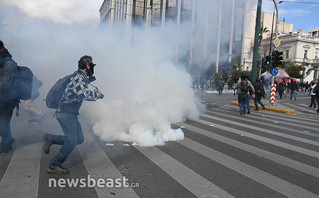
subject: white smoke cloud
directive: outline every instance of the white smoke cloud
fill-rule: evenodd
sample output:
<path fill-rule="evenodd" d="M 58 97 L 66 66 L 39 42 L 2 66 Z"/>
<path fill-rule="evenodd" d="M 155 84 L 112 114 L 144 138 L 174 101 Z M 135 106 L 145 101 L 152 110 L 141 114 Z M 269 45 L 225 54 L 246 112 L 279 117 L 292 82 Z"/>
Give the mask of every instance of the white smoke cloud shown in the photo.
<path fill-rule="evenodd" d="M 13 21 L 20 22 L 21 16 L 9 14 L 16 11 L 9 10 L 17 8 L 7 7 L 0 10 L 2 22 L 0 31 L 1 39 L 12 54 L 14 59 L 21 65 L 28 65 L 38 77 L 44 82 L 40 97 L 44 98 L 48 90 L 56 80 L 70 73 L 77 69 L 77 62 L 81 56 L 87 54 L 93 56 L 94 61 L 97 65 L 95 69 L 97 79 L 95 83 L 105 95 L 105 99 L 94 102 L 85 102 L 80 114 L 88 117 L 93 126 L 94 133 L 104 140 L 119 140 L 135 142 L 142 146 L 162 145 L 167 141 L 183 140 L 184 136 L 182 129 L 173 130 L 170 123 L 180 122 L 187 118 L 195 118 L 199 116 L 199 108 L 202 108 L 191 87 L 191 77 L 182 66 L 175 63 L 175 42 L 177 34 L 170 34 L 177 31 L 175 25 L 165 31 L 159 29 L 147 30 L 141 30 L 135 35 L 133 46 L 128 46 L 122 36 L 111 29 L 102 29 L 95 27 L 88 28 L 84 25 L 64 25 L 48 22 L 44 20 L 32 20 L 21 23 L 17 26 Z M 8 20 L 7 16 L 13 17 Z"/>
<path fill-rule="evenodd" d="M 43 80 L 44 85 L 41 89 L 42 99 L 56 80 L 73 72 L 77 67 L 77 62 L 81 56 L 88 54 L 93 56 L 96 67 L 96 73 L 97 81 L 93 83 L 98 86 L 105 95 L 104 99 L 91 103 L 87 102 L 83 105 L 81 114 L 89 118 L 93 126 L 94 133 L 104 140 L 119 140 L 136 142 L 143 146 L 162 145 L 167 141 L 183 140 L 184 135 L 181 129 L 173 130 L 170 123 L 180 122 L 188 118 L 197 118 L 203 107 L 195 96 L 192 87 L 192 78 L 185 68 L 189 67 L 188 62 L 190 46 L 190 36 L 193 36 L 194 47 L 193 68 L 206 69 L 213 64 L 216 59 L 218 20 L 219 15 L 213 11 L 206 15 L 206 11 L 213 9 L 219 11 L 219 6 L 203 1 L 197 8 L 195 32 L 191 32 L 189 21 L 184 21 L 178 29 L 175 24 L 167 23 L 165 29 L 156 28 L 150 29 L 133 29 L 134 38 L 131 46 L 127 43 L 124 32 L 117 32 L 108 27 L 104 29 L 88 25 L 93 20 L 98 23 L 98 10 L 101 5 L 96 5 L 96 1 L 72 0 L 66 2 L 58 0 L 50 2 L 23 0 L 2 0 L 0 4 L 0 38 L 4 43 L 18 63 L 29 66 L 39 78 Z M 230 24 L 221 24 L 222 30 L 220 47 L 229 46 L 230 30 Z M 223 1 L 225 9 L 224 20 L 229 16 L 231 1 Z M 178 49 L 179 60 L 185 65 L 176 64 L 176 49 Z M 229 54 L 225 49 L 226 53 L 220 60 L 228 60 Z M 243 19 L 242 15 L 235 20 L 240 24 Z M 241 51 L 241 46 L 237 49 L 233 48 L 234 52 Z M 240 33 L 241 26 L 234 30 Z M 241 0 L 238 5 L 242 5 L 245 0 Z M 210 9 L 205 9 L 207 5 L 211 5 Z M 242 7 L 238 9 L 243 13 L 244 9 Z M 203 56 L 205 49 L 207 55 Z M 223 49 L 219 52 L 223 55 Z M 206 42 L 207 48 L 203 47 Z"/>
<path fill-rule="evenodd" d="M 101 0 L 56 0 L 52 1 L 34 0 L 1 0 L 0 5 L 5 5 L 14 6 L 18 8 L 22 14 L 21 17 L 25 20 L 29 21 L 35 19 L 39 19 L 44 20 L 51 21 L 55 23 L 66 24 L 77 24 L 85 22 L 92 22 L 98 25 L 99 19 L 99 13 L 98 11 L 103 1 Z"/>

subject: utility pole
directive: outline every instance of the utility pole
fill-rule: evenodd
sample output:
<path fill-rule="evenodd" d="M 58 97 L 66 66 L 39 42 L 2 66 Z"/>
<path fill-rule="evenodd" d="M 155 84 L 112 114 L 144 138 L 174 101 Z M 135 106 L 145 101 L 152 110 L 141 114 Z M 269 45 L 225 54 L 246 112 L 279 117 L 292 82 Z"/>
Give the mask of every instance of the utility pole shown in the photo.
<path fill-rule="evenodd" d="M 260 26 L 261 12 L 262 4 L 262 0 L 258 0 L 257 11 L 256 23 L 255 34 L 254 44 L 253 57 L 252 74 L 252 82 L 254 83 L 256 82 L 257 66 L 258 59 L 259 43 Z"/>
<path fill-rule="evenodd" d="M 275 34 L 275 41 L 277 40 L 278 36 L 278 27 L 279 21 L 278 19 L 279 15 L 278 8 L 277 4 L 275 0 L 273 0 L 275 6 L 276 12 L 276 19 Z M 272 78 L 271 82 L 272 86 L 272 88 L 275 82 L 274 77 L 272 74 Z M 272 107 L 274 105 L 274 101 L 271 100 L 271 97 L 269 102 Z M 277 46 L 276 45 L 274 49 L 276 50 Z M 276 88 L 275 86 L 275 90 L 276 92 Z M 271 60 L 272 62 L 272 57 Z"/>

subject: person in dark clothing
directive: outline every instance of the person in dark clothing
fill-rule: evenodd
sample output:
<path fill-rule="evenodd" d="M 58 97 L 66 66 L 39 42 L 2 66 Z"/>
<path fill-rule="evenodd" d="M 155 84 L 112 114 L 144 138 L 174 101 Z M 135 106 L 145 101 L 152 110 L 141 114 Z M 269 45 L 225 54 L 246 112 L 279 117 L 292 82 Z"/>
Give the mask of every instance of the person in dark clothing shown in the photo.
<path fill-rule="evenodd" d="M 3 42 L 0 40 L 0 135 L 2 140 L 0 147 L 0 153 L 3 154 L 8 152 L 12 150 L 12 145 L 16 140 L 12 137 L 10 124 L 13 112 L 13 111 L 19 100 L 18 100 L 16 91 L 15 87 L 15 83 L 17 70 L 17 64 L 11 59 L 12 57 L 8 50 L 4 46 Z"/>
<path fill-rule="evenodd" d="M 311 82 L 309 90 L 309 93 L 311 97 L 311 105 L 310 103 L 309 107 L 315 106 L 313 107 L 316 108 L 316 102 L 317 104 L 316 99 L 316 93 L 314 93 L 314 90 L 316 86 L 317 86 L 315 82 Z"/>
<path fill-rule="evenodd" d="M 84 138 L 81 126 L 78 120 L 79 110 L 84 100 L 89 101 L 95 101 L 103 98 L 103 94 L 96 88 L 94 90 L 90 90 L 88 87 L 92 78 L 95 79 L 93 76 L 94 71 L 93 69 L 95 65 L 91 56 L 84 55 L 78 62 L 78 69 L 74 75 L 70 77 L 70 81 L 67 86 L 60 102 L 59 107 L 56 112 L 56 118 L 61 126 L 64 133 L 64 135 L 55 135 L 44 133 L 43 138 L 43 149 L 45 154 L 49 154 L 51 145 L 54 144 L 62 145 L 61 149 L 51 162 L 47 170 L 49 173 L 62 174 L 68 174 L 69 170 L 61 166 L 63 162 L 67 159 L 77 144 L 83 144 Z"/>
<path fill-rule="evenodd" d="M 255 92 L 254 87 L 250 81 L 249 82 L 249 77 L 247 74 L 243 73 L 237 83 L 235 87 L 237 90 L 239 107 L 240 109 L 240 115 L 246 114 L 250 114 L 250 106 L 249 93 L 251 94 L 254 99 L 255 97 Z"/>
<path fill-rule="evenodd" d="M 290 97 L 290 101 L 291 99 L 292 101 L 293 95 L 295 100 L 296 100 L 297 88 L 298 90 L 296 82 L 292 79 L 290 85 L 290 90 L 291 92 Z"/>
<path fill-rule="evenodd" d="M 264 95 L 265 95 L 265 91 L 263 85 L 263 81 L 261 79 L 256 82 L 254 87 L 255 91 L 255 96 L 254 100 L 255 108 L 256 111 L 259 111 L 258 102 L 262 107 L 264 111 L 265 109 L 265 107 L 261 100 Z"/>
<path fill-rule="evenodd" d="M 282 96 L 285 90 L 286 85 L 285 84 L 284 80 L 281 80 L 278 86 L 279 96 L 281 100 L 282 98 Z"/>
<path fill-rule="evenodd" d="M 319 81 L 317 81 L 317 83 L 315 87 L 314 88 L 313 93 L 317 94 L 316 95 L 317 109 L 317 113 L 319 113 Z"/>

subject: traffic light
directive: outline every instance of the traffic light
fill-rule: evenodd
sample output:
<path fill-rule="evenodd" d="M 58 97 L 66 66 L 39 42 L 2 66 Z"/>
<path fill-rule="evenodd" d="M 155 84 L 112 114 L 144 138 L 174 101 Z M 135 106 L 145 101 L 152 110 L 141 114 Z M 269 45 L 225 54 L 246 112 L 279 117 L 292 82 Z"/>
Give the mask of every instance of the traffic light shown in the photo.
<path fill-rule="evenodd" d="M 266 56 L 265 61 L 265 65 L 267 68 L 270 67 L 271 63 L 271 57 L 270 56 Z"/>
<path fill-rule="evenodd" d="M 278 67 L 278 66 L 282 65 L 283 56 L 282 58 L 282 56 L 283 52 L 275 50 L 272 52 L 272 62 L 274 67 Z"/>

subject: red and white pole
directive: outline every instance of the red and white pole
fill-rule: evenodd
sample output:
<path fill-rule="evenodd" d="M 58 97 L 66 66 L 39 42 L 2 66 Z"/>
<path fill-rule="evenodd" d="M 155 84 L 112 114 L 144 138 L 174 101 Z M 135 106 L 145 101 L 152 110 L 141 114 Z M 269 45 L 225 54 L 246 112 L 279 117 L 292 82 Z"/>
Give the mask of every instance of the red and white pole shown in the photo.
<path fill-rule="evenodd" d="M 271 88 L 271 91 L 270 102 L 272 106 L 275 102 L 276 94 L 276 84 L 273 84 Z"/>

